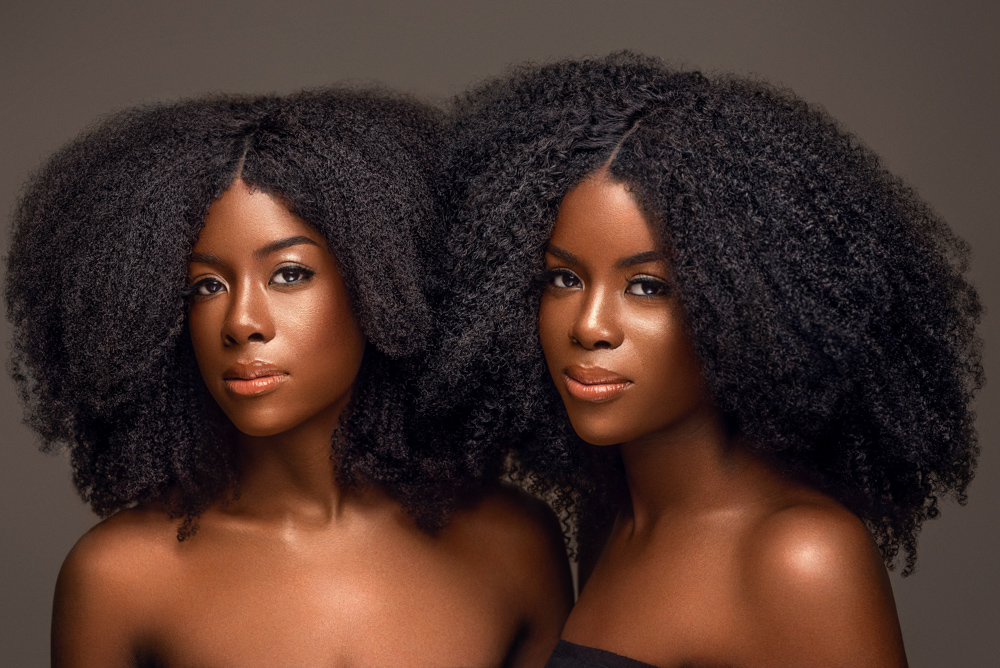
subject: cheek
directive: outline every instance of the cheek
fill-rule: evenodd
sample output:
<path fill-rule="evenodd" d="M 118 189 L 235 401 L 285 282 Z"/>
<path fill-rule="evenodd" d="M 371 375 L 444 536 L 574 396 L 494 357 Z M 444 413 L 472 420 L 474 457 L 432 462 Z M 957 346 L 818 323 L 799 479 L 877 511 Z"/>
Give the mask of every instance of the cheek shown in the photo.
<path fill-rule="evenodd" d="M 294 342 L 291 346 L 303 364 L 314 371 L 318 382 L 339 387 L 352 383 L 359 369 L 365 346 L 365 340 L 357 320 L 344 293 L 334 289 L 317 295 L 317 299 L 308 304 L 284 324 L 284 330 Z"/>
<path fill-rule="evenodd" d="M 548 360 L 557 354 L 561 344 L 568 340 L 568 334 L 569 324 L 567 320 L 568 315 L 567 300 L 558 300 L 548 296 L 543 296 L 540 304 L 538 322 L 539 337 L 543 352 Z"/>
<path fill-rule="evenodd" d="M 191 342 L 199 368 L 203 371 L 210 362 L 211 353 L 218 347 L 219 339 L 219 325 L 215 321 L 210 304 L 198 304 L 190 307 L 188 313 L 188 329 Z"/>
<path fill-rule="evenodd" d="M 658 414 L 666 408 L 668 414 L 683 413 L 691 406 L 702 401 L 704 397 L 704 385 L 701 365 L 685 326 L 679 318 L 650 318 L 634 330 L 637 338 L 637 349 L 643 352 L 643 367 L 647 383 L 656 391 L 645 394 L 650 403 L 659 405 Z"/>
<path fill-rule="evenodd" d="M 321 337 L 316 341 L 314 350 L 321 351 L 322 365 L 328 375 L 337 379 L 337 385 L 352 384 L 359 370 L 365 347 L 366 342 L 356 321 L 352 318 L 331 323 L 326 321 L 328 326 L 324 329 Z"/>

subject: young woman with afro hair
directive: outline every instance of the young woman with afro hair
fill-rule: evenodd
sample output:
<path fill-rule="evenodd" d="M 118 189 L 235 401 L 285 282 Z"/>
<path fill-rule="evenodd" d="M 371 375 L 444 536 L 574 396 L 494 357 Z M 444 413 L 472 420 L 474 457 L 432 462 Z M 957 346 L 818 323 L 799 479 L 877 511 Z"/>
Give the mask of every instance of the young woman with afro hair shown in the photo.
<path fill-rule="evenodd" d="M 221 97 L 131 109 L 105 120 L 56 153 L 30 181 L 15 213 L 5 296 L 14 331 L 11 367 L 33 427 L 47 450 L 68 447 L 77 489 L 104 520 L 78 541 L 63 565 L 56 588 L 52 635 L 53 666 L 90 666 L 541 665 L 553 649 L 571 604 L 571 585 L 558 524 L 544 505 L 496 484 L 500 455 L 471 461 L 457 442 L 423 446 L 407 436 L 415 391 L 408 374 L 424 351 L 431 322 L 419 244 L 440 213 L 432 172 L 439 163 L 441 115 L 415 101 L 382 91 L 337 88 L 287 96 Z"/>
<path fill-rule="evenodd" d="M 510 445 L 510 473 L 551 500 L 577 524 L 581 592 L 550 666 L 903 666 L 906 660 L 886 567 L 902 557 L 905 574 L 913 570 L 917 532 L 945 494 L 964 502 L 978 453 L 971 402 L 983 380 L 976 327 L 980 309 L 976 292 L 964 278 L 968 250 L 940 218 L 853 136 L 792 94 L 757 81 L 673 70 L 657 60 L 626 52 L 600 58 L 521 66 L 472 90 L 455 101 L 445 169 L 455 210 L 435 242 L 443 251 L 436 270 L 444 279 L 436 297 L 442 341 L 424 382 L 425 408 L 476 453 L 490 442 Z"/>

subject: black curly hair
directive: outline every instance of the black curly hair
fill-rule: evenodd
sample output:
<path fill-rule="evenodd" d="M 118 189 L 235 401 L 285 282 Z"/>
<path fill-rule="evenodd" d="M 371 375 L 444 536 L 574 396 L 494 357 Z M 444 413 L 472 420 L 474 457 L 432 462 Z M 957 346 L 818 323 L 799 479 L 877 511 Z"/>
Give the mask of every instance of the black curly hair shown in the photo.
<path fill-rule="evenodd" d="M 438 164 L 442 113 L 414 100 L 379 89 L 330 88 L 286 96 L 224 96 L 129 109 L 103 121 L 57 152 L 30 180 L 14 214 L 6 278 L 7 311 L 14 328 L 10 368 L 26 408 L 26 421 L 41 437 L 43 450 L 69 446 L 76 488 L 102 517 L 137 503 L 163 501 L 177 517 L 186 517 L 178 536 L 184 539 L 201 509 L 238 484 L 219 411 L 203 386 L 186 328 L 187 261 L 209 206 L 238 176 L 250 186 L 281 198 L 293 212 L 323 233 L 341 268 L 368 344 L 355 393 L 333 444 L 340 480 L 347 485 L 380 483 L 426 528 L 440 527 L 469 479 L 455 450 L 439 449 L 427 455 L 412 447 L 404 428 L 412 397 L 403 373 L 424 348 L 431 321 L 423 284 L 427 275 L 417 249 L 420 230 L 434 223 L 440 212 L 431 177 Z"/>
<path fill-rule="evenodd" d="M 968 250 L 939 217 L 852 135 L 789 92 L 758 81 L 674 70 L 657 59 L 623 51 L 601 58 L 519 66 L 454 101 L 445 164 L 447 196 L 455 207 L 434 243 L 443 250 L 435 269 L 450 288 L 438 291 L 440 351 L 423 383 L 427 410 L 443 419 L 471 453 L 498 442 L 510 446 L 512 473 L 580 519 L 593 495 L 621 484 L 620 466 L 576 439 L 547 370 L 538 338 L 537 318 L 544 253 L 562 197 L 586 176 L 606 165 L 610 179 L 626 184 L 662 239 L 710 391 L 731 428 L 785 470 L 834 496 L 867 523 L 889 568 L 903 549 L 906 574 L 914 567 L 916 535 L 925 519 L 937 516 L 939 495 L 950 494 L 963 504 L 979 451 L 971 403 L 983 380 L 977 324 L 981 308 L 974 288 L 964 279 Z"/>

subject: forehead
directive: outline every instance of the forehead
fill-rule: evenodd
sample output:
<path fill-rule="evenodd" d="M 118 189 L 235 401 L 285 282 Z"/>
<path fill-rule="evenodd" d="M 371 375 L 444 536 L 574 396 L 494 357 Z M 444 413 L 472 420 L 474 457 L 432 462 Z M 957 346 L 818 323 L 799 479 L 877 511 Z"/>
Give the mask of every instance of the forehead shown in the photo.
<path fill-rule="evenodd" d="M 660 249 L 653 227 L 639 208 L 627 185 L 610 180 L 600 173 L 583 180 L 564 197 L 560 206 L 550 243 L 579 255 L 607 255 L 617 258 Z"/>
<path fill-rule="evenodd" d="M 241 181 L 236 181 L 217 199 L 210 206 L 205 216 L 204 225 L 195 244 L 195 251 L 204 251 L 207 245 L 217 250 L 247 248 L 254 249 L 275 240 L 296 236 L 304 236 L 313 240 L 322 248 L 326 249 L 326 242 L 322 234 L 288 209 L 281 200 L 259 190 L 254 190 Z"/>

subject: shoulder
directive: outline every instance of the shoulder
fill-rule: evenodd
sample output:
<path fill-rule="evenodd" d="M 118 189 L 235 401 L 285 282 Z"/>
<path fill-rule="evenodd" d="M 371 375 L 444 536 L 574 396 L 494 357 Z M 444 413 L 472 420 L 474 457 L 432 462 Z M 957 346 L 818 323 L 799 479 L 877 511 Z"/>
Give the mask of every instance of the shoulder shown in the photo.
<path fill-rule="evenodd" d="M 508 587 L 524 592 L 525 596 L 552 596 L 570 606 L 572 599 L 572 579 L 562 529 L 559 521 L 547 504 L 511 485 L 497 485 L 492 487 L 473 505 L 458 512 L 450 528 L 461 534 L 463 543 L 474 547 L 477 560 L 481 567 L 504 581 Z"/>
<path fill-rule="evenodd" d="M 509 559 L 515 557 L 531 560 L 543 557 L 557 555 L 565 561 L 565 546 L 560 522 L 546 503 L 511 485 L 500 484 L 493 486 L 474 503 L 463 508 L 456 513 L 451 526 L 457 531 Z"/>
<path fill-rule="evenodd" d="M 163 551 L 177 541 L 177 532 L 179 521 L 171 517 L 166 511 L 153 507 L 140 507 L 120 511 L 95 525 L 80 538 L 67 557 L 67 562 L 100 563 L 108 559 L 119 558 L 138 552 L 148 553 L 152 551 Z"/>
<path fill-rule="evenodd" d="M 170 519 L 166 513 L 149 509 L 132 509 L 123 511 L 98 524 L 80 538 L 64 561 L 57 582 L 56 601 L 71 599 L 75 605 L 114 603 L 119 600 L 126 601 L 138 589 L 149 589 L 151 572 L 162 568 L 171 557 L 171 540 L 176 544 L 176 521 Z"/>
<path fill-rule="evenodd" d="M 759 627 L 757 636 L 769 639 L 787 653 L 799 643 L 805 657 L 846 659 L 852 665 L 868 665 L 874 656 L 902 657 L 902 642 L 890 583 L 880 555 L 868 530 L 857 517 L 835 502 L 824 499 L 810 499 L 783 507 L 769 514 L 757 524 L 748 541 L 743 577 L 749 599 L 753 602 L 754 624 Z M 854 652 L 867 657 L 860 663 L 851 663 Z M 898 665 L 888 660 L 873 665 Z"/>
<path fill-rule="evenodd" d="M 157 597 L 157 583 L 170 582 L 162 576 L 169 571 L 168 564 L 172 557 L 170 539 L 176 544 L 176 522 L 165 513 L 148 510 L 125 510 L 100 523 L 85 534 L 72 549 L 62 565 L 57 581 L 53 607 L 52 632 L 52 665 L 105 666 L 129 665 L 131 647 L 144 625 L 148 623 Z"/>
<path fill-rule="evenodd" d="M 752 575 L 765 581 L 776 577 L 786 584 L 798 583 L 804 586 L 817 586 L 828 580 L 841 580 L 881 574 L 884 569 L 877 549 L 867 529 L 857 517 L 841 506 L 831 501 L 810 499 L 780 508 L 761 519 L 756 525 L 750 544 L 748 564 Z"/>
<path fill-rule="evenodd" d="M 542 665 L 553 651 L 573 604 L 573 585 L 561 525 L 547 504 L 512 486 L 498 485 L 490 490 L 474 507 L 462 512 L 456 519 L 466 534 L 466 543 L 478 545 L 477 556 L 480 572 L 500 587 L 514 606 L 523 625 L 519 634 L 519 640 L 509 659 L 511 665 Z"/>

